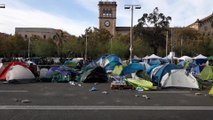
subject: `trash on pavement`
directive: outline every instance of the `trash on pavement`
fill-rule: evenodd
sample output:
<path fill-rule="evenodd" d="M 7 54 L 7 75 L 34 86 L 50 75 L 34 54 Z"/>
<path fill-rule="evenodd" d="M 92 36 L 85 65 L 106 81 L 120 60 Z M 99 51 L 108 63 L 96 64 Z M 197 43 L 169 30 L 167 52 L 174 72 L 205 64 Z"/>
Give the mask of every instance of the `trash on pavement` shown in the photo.
<path fill-rule="evenodd" d="M 97 91 L 96 87 L 92 87 L 89 91 Z"/>

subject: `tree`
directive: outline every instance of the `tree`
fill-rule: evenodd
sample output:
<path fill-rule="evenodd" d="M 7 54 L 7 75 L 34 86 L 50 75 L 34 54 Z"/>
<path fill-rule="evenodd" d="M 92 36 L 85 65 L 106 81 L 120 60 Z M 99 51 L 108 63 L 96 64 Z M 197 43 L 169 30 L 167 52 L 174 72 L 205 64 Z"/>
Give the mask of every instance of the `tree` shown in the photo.
<path fill-rule="evenodd" d="M 165 41 L 166 37 L 165 34 L 169 29 L 169 21 L 171 21 L 171 17 L 169 16 L 166 17 L 163 13 L 159 13 L 159 11 L 157 7 L 153 10 L 153 12 L 149 14 L 145 13 L 138 21 L 138 23 L 134 29 L 135 35 L 141 38 L 143 38 L 143 40 L 147 41 L 150 47 L 153 48 L 154 52 L 154 54 L 157 54 L 159 46 L 160 47 L 164 47 L 165 45 Z"/>
<path fill-rule="evenodd" d="M 101 29 L 93 28 L 93 29 L 89 27 L 85 31 L 85 35 L 80 36 L 84 39 L 85 43 L 84 41 L 84 47 L 86 43 L 86 35 L 87 37 L 87 56 L 94 59 L 95 58 L 99 57 L 105 54 L 108 54 L 108 52 L 110 48 L 109 44 L 112 37 L 112 36 L 109 31 L 105 30 L 106 29 Z"/>
<path fill-rule="evenodd" d="M 55 55 L 57 52 L 55 48 L 55 45 L 51 39 L 46 40 L 42 39 L 32 39 L 32 52 L 35 56 L 44 57 L 48 57 L 55 56 Z"/>
<path fill-rule="evenodd" d="M 128 47 L 129 49 L 129 43 L 128 45 L 129 41 L 129 36 L 127 35 L 117 35 L 114 37 L 113 38 L 109 44 L 110 47 L 111 48 L 107 50 L 110 52 L 107 53 L 115 54 L 121 57 L 122 58 L 129 58 L 129 52 Z"/>

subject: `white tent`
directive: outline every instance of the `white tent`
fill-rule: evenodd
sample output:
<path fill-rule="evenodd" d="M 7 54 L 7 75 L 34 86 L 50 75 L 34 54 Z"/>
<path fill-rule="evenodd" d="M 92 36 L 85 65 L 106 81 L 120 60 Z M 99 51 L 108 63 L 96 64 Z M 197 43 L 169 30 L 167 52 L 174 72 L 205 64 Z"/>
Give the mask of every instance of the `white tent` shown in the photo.
<path fill-rule="evenodd" d="M 188 56 L 183 56 L 177 59 L 180 61 L 181 60 L 189 62 L 192 62 L 192 58 Z"/>
<path fill-rule="evenodd" d="M 160 57 L 154 54 L 153 54 L 149 56 L 144 58 L 145 59 L 162 59 L 162 57 Z"/>
<path fill-rule="evenodd" d="M 207 57 L 202 55 L 203 54 L 199 54 L 199 55 L 193 58 L 194 59 L 207 59 Z"/>
<path fill-rule="evenodd" d="M 16 66 L 12 66 L 9 71 L 8 71 L 6 75 L 6 79 L 7 81 L 14 80 L 31 80 L 35 79 L 35 77 L 31 71 L 27 68 L 20 65 L 14 65 Z"/>
<path fill-rule="evenodd" d="M 2 72 L 4 68 L 3 63 L 0 63 L 0 75 L 1 73 Z"/>
<path fill-rule="evenodd" d="M 164 87 L 177 87 L 190 88 L 199 89 L 199 87 L 198 83 L 196 79 L 191 73 L 187 75 L 186 74 L 186 70 L 182 69 L 177 69 L 179 70 L 172 70 L 171 73 L 168 73 L 163 76 L 161 80 L 161 86 Z"/>
<path fill-rule="evenodd" d="M 46 78 L 47 77 L 48 69 L 46 68 L 41 68 L 40 72 L 39 76 L 40 74 L 40 78 Z"/>

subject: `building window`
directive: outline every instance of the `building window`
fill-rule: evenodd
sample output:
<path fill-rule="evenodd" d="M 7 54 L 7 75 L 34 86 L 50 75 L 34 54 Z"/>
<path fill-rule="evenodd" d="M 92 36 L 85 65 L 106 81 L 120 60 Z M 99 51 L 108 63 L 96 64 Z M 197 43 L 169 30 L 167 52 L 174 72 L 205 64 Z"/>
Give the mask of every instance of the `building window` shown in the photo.
<path fill-rule="evenodd" d="M 207 26 L 204 26 L 204 30 L 207 31 L 208 27 L 207 29 Z"/>
<path fill-rule="evenodd" d="M 46 35 L 43 35 L 43 38 L 46 39 Z"/>
<path fill-rule="evenodd" d="M 112 9 L 111 8 L 109 9 L 104 8 L 102 11 L 104 17 L 111 17 L 112 15 Z"/>

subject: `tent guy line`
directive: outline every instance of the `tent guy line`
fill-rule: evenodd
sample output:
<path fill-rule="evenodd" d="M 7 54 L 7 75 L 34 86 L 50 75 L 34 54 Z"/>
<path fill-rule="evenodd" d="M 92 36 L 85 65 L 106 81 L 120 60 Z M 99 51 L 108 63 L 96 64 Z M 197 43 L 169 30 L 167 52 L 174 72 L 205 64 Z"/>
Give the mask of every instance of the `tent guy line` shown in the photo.
<path fill-rule="evenodd" d="M 158 111 L 170 110 L 177 111 L 199 111 L 203 110 L 207 111 L 211 111 L 213 110 L 213 106 L 32 106 L 18 106 L 6 105 L 4 106 L 0 106 L 0 110 L 104 110 L 123 110 L 121 111 L 128 110 L 136 110 L 136 111 L 140 110 L 145 111 L 145 110 Z"/>

